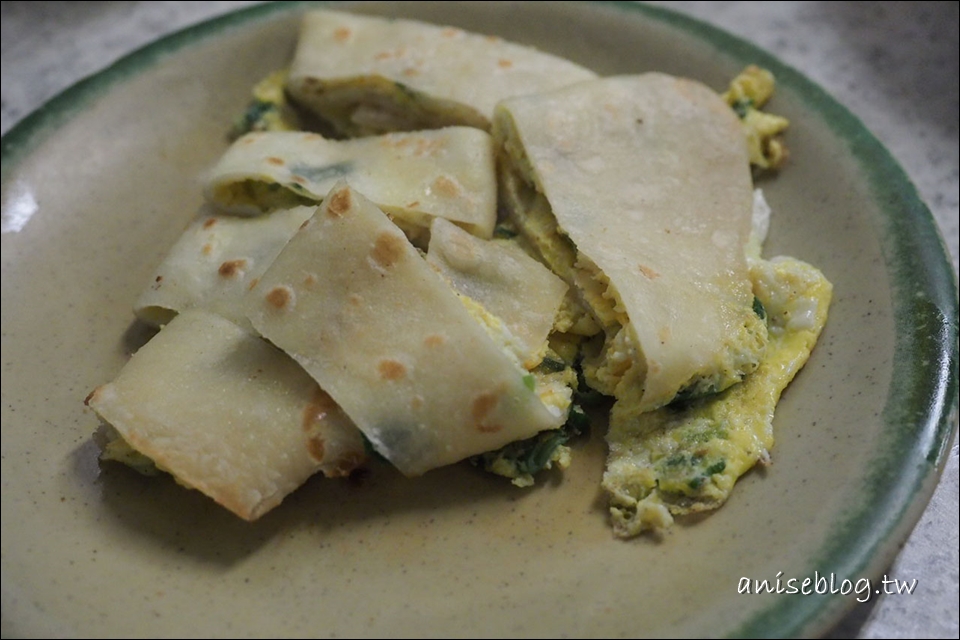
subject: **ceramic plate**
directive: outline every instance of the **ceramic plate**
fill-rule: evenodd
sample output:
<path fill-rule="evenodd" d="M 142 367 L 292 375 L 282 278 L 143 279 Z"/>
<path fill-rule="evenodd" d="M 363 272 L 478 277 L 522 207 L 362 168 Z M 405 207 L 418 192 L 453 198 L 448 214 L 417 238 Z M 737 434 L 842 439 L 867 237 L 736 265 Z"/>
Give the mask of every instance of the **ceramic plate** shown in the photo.
<path fill-rule="evenodd" d="M 233 14 L 164 39 L 73 88 L 21 123 L 3 139 L 2 233 L 2 548 L 3 636 L 518 636 L 806 635 L 822 632 L 856 602 L 856 595 L 737 594 L 741 581 L 834 578 L 836 585 L 879 577 L 918 518 L 938 479 L 957 401 L 957 293 L 933 221 L 899 166 L 855 118 L 805 78 L 762 51 L 713 28 L 664 11 L 625 4 L 374 3 L 361 10 L 412 16 L 530 43 L 608 74 L 658 70 L 695 77 L 720 90 L 747 62 L 767 66 L 780 78 L 771 110 L 790 118 L 791 162 L 783 174 L 762 184 L 774 213 L 766 255 L 790 254 L 819 266 L 836 286 L 829 322 L 812 358 L 785 394 L 777 411 L 774 465 L 745 476 L 727 505 L 709 516 L 682 521 L 659 541 L 644 537 L 624 542 L 612 536 L 599 490 L 604 445 L 599 434 L 579 446 L 574 468 L 524 491 L 465 465 L 438 470 L 414 481 L 382 468 L 354 483 L 314 479 L 255 525 L 242 522 L 211 501 L 164 478 L 144 478 L 123 467 L 99 464 L 92 434 L 99 420 L 82 405 L 89 390 L 111 379 L 150 332 L 134 321 L 130 305 L 201 202 L 197 176 L 226 148 L 225 133 L 246 102 L 251 83 L 288 61 L 295 41 L 298 5 L 268 5 Z"/>

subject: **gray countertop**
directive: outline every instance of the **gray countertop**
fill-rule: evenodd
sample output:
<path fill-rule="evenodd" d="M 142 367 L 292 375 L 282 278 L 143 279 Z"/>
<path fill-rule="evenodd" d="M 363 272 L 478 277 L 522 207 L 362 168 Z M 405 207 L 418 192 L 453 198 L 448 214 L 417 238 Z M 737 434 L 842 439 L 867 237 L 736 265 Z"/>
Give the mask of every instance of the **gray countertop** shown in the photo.
<path fill-rule="evenodd" d="M 960 168 L 958 161 L 958 2 L 655 2 L 713 24 L 757 44 L 807 75 L 860 117 L 903 166 L 938 222 L 957 273 L 958 255 L 958 191 Z M 2 133 L 69 85 L 162 35 L 252 2 L 2 2 Z M 944 474 L 931 502 L 887 575 L 902 580 L 918 580 L 914 595 L 883 596 L 858 607 L 831 632 L 829 637 L 958 637 L 958 447 L 954 441 Z"/>

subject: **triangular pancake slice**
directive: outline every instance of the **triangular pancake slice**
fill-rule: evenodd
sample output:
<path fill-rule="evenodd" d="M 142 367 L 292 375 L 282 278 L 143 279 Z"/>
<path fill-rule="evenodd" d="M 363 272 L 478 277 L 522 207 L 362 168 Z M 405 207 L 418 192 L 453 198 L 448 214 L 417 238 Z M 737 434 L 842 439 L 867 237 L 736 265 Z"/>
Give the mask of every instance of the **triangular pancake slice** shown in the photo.
<path fill-rule="evenodd" d="M 564 415 L 550 411 L 537 396 L 535 378 L 523 369 L 516 357 L 496 344 L 449 287 L 382 211 L 342 182 L 331 191 L 316 214 L 298 232 L 246 298 L 248 315 L 255 329 L 298 361 L 322 386 L 364 433 L 376 449 L 404 474 L 413 476 L 561 425 Z"/>
<path fill-rule="evenodd" d="M 199 490 L 243 519 L 255 520 L 274 507 L 318 470 L 329 476 L 344 476 L 365 461 L 365 448 L 360 433 L 300 367 L 280 350 L 223 318 L 203 310 L 189 310 L 177 316 L 131 358 L 114 381 L 96 388 L 85 402 L 121 435 L 127 444 L 188 487 Z"/>

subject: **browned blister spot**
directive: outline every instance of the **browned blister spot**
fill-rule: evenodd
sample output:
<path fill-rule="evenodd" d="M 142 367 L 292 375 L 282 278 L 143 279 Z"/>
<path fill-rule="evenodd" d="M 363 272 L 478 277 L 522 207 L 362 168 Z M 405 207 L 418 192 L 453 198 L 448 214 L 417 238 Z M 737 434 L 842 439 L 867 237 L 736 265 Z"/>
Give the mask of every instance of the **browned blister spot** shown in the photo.
<path fill-rule="evenodd" d="M 446 338 L 444 336 L 437 334 L 431 334 L 433 335 L 426 336 L 424 340 L 424 345 L 428 347 L 435 347 L 443 345 L 446 341 Z"/>
<path fill-rule="evenodd" d="M 281 310 L 292 306 L 294 294 L 292 290 L 287 286 L 279 285 L 270 290 L 265 297 L 268 303 L 275 308 Z"/>
<path fill-rule="evenodd" d="M 338 409 L 338 406 L 331 396 L 320 388 L 316 387 L 314 391 L 313 396 L 304 409 L 302 426 L 305 431 L 310 432 L 314 429 L 314 426 L 321 422 L 329 413 Z"/>
<path fill-rule="evenodd" d="M 404 378 L 407 370 L 404 364 L 395 360 L 385 359 L 378 362 L 378 372 L 381 378 L 388 380 L 398 380 Z"/>
<path fill-rule="evenodd" d="M 213 247 L 210 243 L 205 243 L 202 247 L 201 249 L 201 253 L 206 256 L 209 256 L 213 251 Z"/>
<path fill-rule="evenodd" d="M 483 433 L 494 433 L 498 432 L 503 429 L 503 426 L 498 424 L 490 424 L 482 423 L 477 425 L 477 430 Z"/>
<path fill-rule="evenodd" d="M 233 278 L 241 276 L 247 264 L 246 259 L 237 259 L 223 262 L 218 269 L 218 274 L 224 278 Z"/>
<path fill-rule="evenodd" d="M 324 471 L 325 476 L 329 478 L 342 478 L 350 476 L 356 470 L 361 467 L 366 460 L 365 454 L 358 452 L 352 452 L 345 455 L 337 461 L 333 468 Z"/>
<path fill-rule="evenodd" d="M 250 290 L 254 289 L 259 282 L 259 278 L 253 278 L 249 284 L 248 286 L 248 290 Z"/>
<path fill-rule="evenodd" d="M 318 463 L 323 461 L 325 453 L 325 444 L 323 438 L 318 434 L 307 438 L 306 442 L 308 453 L 313 460 Z"/>
<path fill-rule="evenodd" d="M 206 230 L 214 226 L 218 221 L 218 219 L 214 217 L 212 217 L 208 219 L 203 223 L 202 228 Z"/>
<path fill-rule="evenodd" d="M 84 404 L 89 407 L 90 402 L 94 400 L 99 393 L 102 387 L 97 387 L 88 394 L 84 400 Z"/>
<path fill-rule="evenodd" d="M 652 280 L 661 277 L 659 273 L 653 269 L 644 265 L 639 265 L 638 267 L 641 273 L 647 278 Z"/>
<path fill-rule="evenodd" d="M 344 42 L 349 39 L 351 35 L 351 31 L 349 28 L 341 26 L 334 30 L 334 39 L 340 42 Z"/>
<path fill-rule="evenodd" d="M 339 409 L 332 397 L 317 386 L 312 398 L 303 410 L 302 427 L 307 437 L 307 447 L 309 455 L 317 462 L 322 462 L 325 455 L 325 443 L 320 431 L 323 422 L 330 413 Z"/>
<path fill-rule="evenodd" d="M 394 54 L 388 51 L 381 51 L 374 55 L 374 60 L 381 61 L 387 59 L 393 56 Z"/>
<path fill-rule="evenodd" d="M 471 415 L 477 422 L 481 422 L 492 412 L 499 402 L 500 394 L 493 392 L 484 392 L 474 398 L 471 408 Z"/>
<path fill-rule="evenodd" d="M 157 283 L 161 283 L 163 280 L 163 276 L 161 275 L 157 275 L 155 279 L 156 284 Z"/>
<path fill-rule="evenodd" d="M 404 206 L 407 208 L 411 208 L 411 209 L 419 206 L 421 202 L 417 201 L 413 201 L 413 202 L 408 203 Z"/>
<path fill-rule="evenodd" d="M 285 162 L 283 159 L 276 157 L 268 157 L 267 159 L 266 157 L 266 162 L 274 165 L 281 166 L 285 164 Z"/>
<path fill-rule="evenodd" d="M 359 306 L 363 303 L 363 298 L 358 294 L 352 293 L 348 295 L 348 302 L 353 306 Z"/>
<path fill-rule="evenodd" d="M 342 189 L 331 195 L 328 199 L 327 211 L 329 216 L 334 217 L 342 217 L 352 208 L 352 199 L 349 189 Z"/>
<path fill-rule="evenodd" d="M 307 184 L 307 180 L 303 177 L 298 175 L 295 175 L 290 179 L 294 182 L 298 184 L 303 185 Z"/>
<path fill-rule="evenodd" d="M 450 27 L 444 28 L 441 32 L 442 37 L 453 37 L 459 34 L 460 32 L 458 29 Z"/>
<path fill-rule="evenodd" d="M 317 278 L 314 274 L 310 273 L 305 276 L 303 283 L 305 287 L 311 287 L 317 283 Z"/>
<path fill-rule="evenodd" d="M 403 256 L 403 239 L 392 233 L 383 231 L 376 239 L 370 255 L 374 263 L 384 268 L 389 268 L 396 264 Z"/>
<path fill-rule="evenodd" d="M 498 60 L 498 66 L 502 68 L 509 68 L 513 66 L 513 62 L 508 59 L 502 58 Z"/>
<path fill-rule="evenodd" d="M 460 189 L 456 182 L 455 182 L 446 176 L 440 176 L 433 182 L 432 189 L 439 194 L 446 197 L 455 197 L 460 193 Z"/>

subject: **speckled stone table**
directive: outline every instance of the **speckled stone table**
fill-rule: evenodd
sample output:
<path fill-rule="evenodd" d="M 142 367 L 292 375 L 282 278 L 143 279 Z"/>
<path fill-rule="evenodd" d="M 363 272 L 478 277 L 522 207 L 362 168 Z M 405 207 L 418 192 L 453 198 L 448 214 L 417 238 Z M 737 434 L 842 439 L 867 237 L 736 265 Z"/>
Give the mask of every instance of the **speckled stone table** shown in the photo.
<path fill-rule="evenodd" d="M 857 115 L 901 163 L 937 219 L 957 272 L 958 256 L 958 113 L 958 2 L 869 3 L 845 2 L 656 2 L 709 22 L 767 49 L 814 80 Z M 155 38 L 251 2 L 2 2 L 2 133 L 58 92 Z M 858 607 L 830 632 L 829 637 L 958 637 L 958 448 L 954 441 L 944 474 L 928 508 L 887 574 L 901 580 L 917 580 L 917 590 L 912 596 L 884 596 Z"/>

